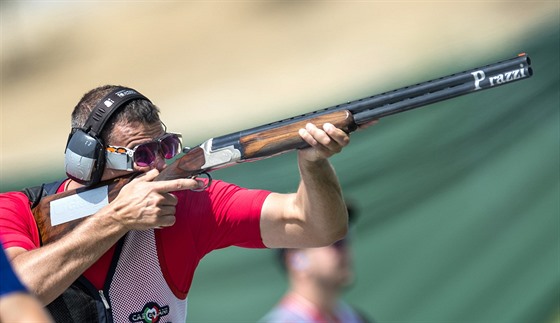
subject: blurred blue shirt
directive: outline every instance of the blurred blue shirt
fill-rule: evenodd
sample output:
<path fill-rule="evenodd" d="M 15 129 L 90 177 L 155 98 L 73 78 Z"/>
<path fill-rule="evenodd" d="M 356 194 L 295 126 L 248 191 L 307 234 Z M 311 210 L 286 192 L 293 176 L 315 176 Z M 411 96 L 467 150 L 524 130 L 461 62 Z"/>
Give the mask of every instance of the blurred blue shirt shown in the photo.
<path fill-rule="evenodd" d="M 15 274 L 5 254 L 4 250 L 0 248 L 3 251 L 0 251 L 0 297 L 10 293 L 17 292 L 27 292 L 26 288 L 22 284 L 18 278 Z"/>

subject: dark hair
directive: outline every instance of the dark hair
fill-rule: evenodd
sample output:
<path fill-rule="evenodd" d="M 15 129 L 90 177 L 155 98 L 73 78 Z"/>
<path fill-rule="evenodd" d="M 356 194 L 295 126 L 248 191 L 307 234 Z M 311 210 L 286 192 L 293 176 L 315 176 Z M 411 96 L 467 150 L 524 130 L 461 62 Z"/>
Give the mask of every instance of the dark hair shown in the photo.
<path fill-rule="evenodd" d="M 129 102 L 120 108 L 110 117 L 102 131 L 100 136 L 104 142 L 108 142 L 115 124 L 120 123 L 131 123 L 138 122 L 144 124 L 162 123 L 159 117 L 159 109 L 148 100 L 137 99 Z M 103 99 L 106 95 L 119 86 L 113 85 L 104 85 L 91 90 L 83 95 L 81 99 L 75 107 L 71 115 L 71 128 L 83 128 L 89 116 L 99 101 Z"/>

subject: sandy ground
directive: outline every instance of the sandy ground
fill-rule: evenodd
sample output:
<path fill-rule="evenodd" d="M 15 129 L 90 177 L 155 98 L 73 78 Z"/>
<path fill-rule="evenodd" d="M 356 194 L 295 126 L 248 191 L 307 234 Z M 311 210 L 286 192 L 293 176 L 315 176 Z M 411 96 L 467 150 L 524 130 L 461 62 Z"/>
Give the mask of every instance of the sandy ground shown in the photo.
<path fill-rule="evenodd" d="M 438 68 L 457 65 L 457 71 L 474 67 L 481 61 L 489 63 L 514 56 L 520 51 L 516 39 L 547 22 L 559 20 L 559 1 L 394 1 L 320 1 L 301 2 L 257 1 L 174 1 L 64 2 L 44 1 L 18 2 L 2 1 L 1 6 L 0 183 L 12 180 L 16 176 L 33 176 L 49 170 L 62 175 L 63 151 L 69 129 L 69 114 L 83 93 L 96 86 L 109 83 L 131 86 L 148 96 L 162 109 L 162 117 L 169 129 L 183 132 L 187 146 L 211 137 L 329 106 L 439 76 Z M 431 64 L 433 73 L 424 69 Z"/>

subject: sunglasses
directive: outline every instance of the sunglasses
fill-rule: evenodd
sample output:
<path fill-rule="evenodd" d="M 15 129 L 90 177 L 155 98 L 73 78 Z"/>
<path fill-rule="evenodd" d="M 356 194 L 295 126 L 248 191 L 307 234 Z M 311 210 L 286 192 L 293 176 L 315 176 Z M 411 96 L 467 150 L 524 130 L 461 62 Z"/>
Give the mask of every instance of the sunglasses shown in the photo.
<path fill-rule="evenodd" d="M 131 149 L 124 147 L 110 145 L 106 147 L 107 153 L 107 167 L 119 170 L 127 170 L 132 171 L 134 163 L 140 167 L 145 167 L 153 165 L 159 155 L 160 156 L 168 160 L 174 157 L 182 150 L 182 138 L 181 134 L 175 133 L 166 133 L 166 134 L 149 142 L 140 144 Z"/>

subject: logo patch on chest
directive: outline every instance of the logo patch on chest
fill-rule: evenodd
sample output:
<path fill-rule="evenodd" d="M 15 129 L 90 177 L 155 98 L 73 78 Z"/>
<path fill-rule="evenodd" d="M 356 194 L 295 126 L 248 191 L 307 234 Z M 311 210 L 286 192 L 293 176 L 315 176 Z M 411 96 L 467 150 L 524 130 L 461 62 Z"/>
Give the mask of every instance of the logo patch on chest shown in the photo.
<path fill-rule="evenodd" d="M 154 302 L 150 302 L 143 306 L 142 311 L 133 313 L 129 315 L 130 322 L 138 322 L 155 323 L 159 322 L 160 318 L 168 314 L 169 314 L 169 306 L 161 306 Z"/>

